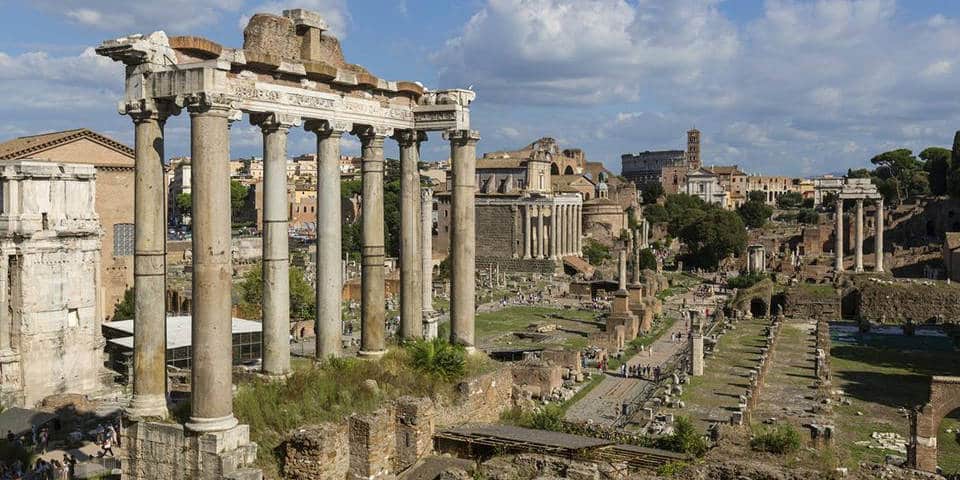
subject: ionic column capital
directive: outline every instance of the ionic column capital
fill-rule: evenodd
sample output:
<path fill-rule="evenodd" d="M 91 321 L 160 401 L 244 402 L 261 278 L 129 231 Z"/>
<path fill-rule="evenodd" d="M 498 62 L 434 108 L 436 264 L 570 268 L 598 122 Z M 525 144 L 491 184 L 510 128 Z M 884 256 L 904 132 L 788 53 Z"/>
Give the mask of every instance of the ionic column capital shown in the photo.
<path fill-rule="evenodd" d="M 169 116 L 179 114 L 181 110 L 179 106 L 172 102 L 153 99 L 139 99 L 119 103 L 118 112 L 123 115 L 129 115 L 136 124 L 151 121 L 155 121 L 163 124 Z"/>
<path fill-rule="evenodd" d="M 184 103 L 191 116 L 201 115 L 220 116 L 227 118 L 230 121 L 236 121 L 242 119 L 242 111 L 236 108 L 236 99 L 223 94 L 199 93 L 187 96 L 184 100 Z"/>
<path fill-rule="evenodd" d="M 374 125 L 354 125 L 353 133 L 359 137 L 364 144 L 368 144 L 375 147 L 382 147 L 385 138 L 393 135 L 394 129 L 390 127 Z"/>
<path fill-rule="evenodd" d="M 315 133 L 319 137 L 323 138 L 332 137 L 340 137 L 345 133 L 353 130 L 353 124 L 350 122 L 339 120 L 313 119 L 309 119 L 304 122 L 304 130 Z"/>
<path fill-rule="evenodd" d="M 474 145 L 479 141 L 480 137 L 479 132 L 475 130 L 461 129 L 451 129 L 443 132 L 443 138 L 454 144 L 467 145 Z"/>
<path fill-rule="evenodd" d="M 402 147 L 409 147 L 424 141 L 427 140 L 427 136 L 426 132 L 419 130 L 403 129 L 401 130 L 396 130 L 392 136 L 393 139 Z"/>
<path fill-rule="evenodd" d="M 281 131 L 286 132 L 292 127 L 298 126 L 303 122 L 299 116 L 290 114 L 270 112 L 262 113 L 250 113 L 250 125 L 259 126 L 264 134 Z"/>

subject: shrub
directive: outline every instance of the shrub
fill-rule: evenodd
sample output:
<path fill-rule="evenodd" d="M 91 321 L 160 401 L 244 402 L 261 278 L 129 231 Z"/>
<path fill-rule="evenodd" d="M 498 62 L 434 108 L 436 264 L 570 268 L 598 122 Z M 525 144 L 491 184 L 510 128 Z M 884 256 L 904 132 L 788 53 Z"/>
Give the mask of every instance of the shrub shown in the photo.
<path fill-rule="evenodd" d="M 549 404 L 538 410 L 531 415 L 525 426 L 533 429 L 562 432 L 566 430 L 563 418 L 563 410 L 559 405 L 553 404 Z"/>
<path fill-rule="evenodd" d="M 599 266 L 606 260 L 612 258 L 609 249 L 604 245 L 592 239 L 587 239 L 583 247 L 583 254 L 587 260 L 592 265 Z"/>
<path fill-rule="evenodd" d="M 684 453 L 691 454 L 698 457 L 704 455 L 708 448 L 707 443 L 703 436 L 698 432 L 689 418 L 681 416 L 676 418 L 674 425 L 674 432 L 671 436 L 662 437 L 658 443 L 658 447 L 680 453 Z"/>
<path fill-rule="evenodd" d="M 766 278 L 766 274 L 760 273 L 749 273 L 729 278 L 726 285 L 730 288 L 742 289 L 751 287 Z"/>
<path fill-rule="evenodd" d="M 660 466 L 656 472 L 658 476 L 671 478 L 679 475 L 685 472 L 690 466 L 687 462 L 677 461 L 675 462 L 670 462 Z"/>
<path fill-rule="evenodd" d="M 801 445 L 800 433 L 791 425 L 784 424 L 771 429 L 764 428 L 751 439 L 750 445 L 754 450 L 782 455 L 793 452 L 799 449 Z"/>
<path fill-rule="evenodd" d="M 799 223 L 810 224 L 817 224 L 819 221 L 819 216 L 815 210 L 811 208 L 804 208 L 799 211 L 797 216 L 797 220 Z"/>
<path fill-rule="evenodd" d="M 438 337 L 431 340 L 418 340 L 409 344 L 406 348 L 410 351 L 412 364 L 415 369 L 441 379 L 448 380 L 454 380 L 463 377 L 466 371 L 466 365 L 465 352 L 462 346 L 451 344 L 442 338 Z"/>

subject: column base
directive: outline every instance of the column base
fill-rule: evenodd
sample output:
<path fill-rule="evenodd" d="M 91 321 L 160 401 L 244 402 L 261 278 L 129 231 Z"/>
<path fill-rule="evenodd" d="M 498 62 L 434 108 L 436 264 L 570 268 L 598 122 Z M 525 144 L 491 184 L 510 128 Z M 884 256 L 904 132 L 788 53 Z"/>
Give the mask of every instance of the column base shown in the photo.
<path fill-rule="evenodd" d="M 126 415 L 131 419 L 140 421 L 148 419 L 166 419 L 169 415 L 165 395 L 134 395 L 129 406 L 125 410 Z"/>
<path fill-rule="evenodd" d="M 468 355 L 472 355 L 477 353 L 479 351 L 473 346 L 463 346 L 464 350 Z"/>
<path fill-rule="evenodd" d="M 237 426 L 239 422 L 232 413 L 224 417 L 214 418 L 199 418 L 191 416 L 184 426 L 189 430 L 193 432 L 203 433 L 210 432 L 217 432 L 229 430 Z"/>
<path fill-rule="evenodd" d="M 533 258 L 529 255 L 525 255 L 522 257 L 524 260 L 528 260 Z"/>
<path fill-rule="evenodd" d="M 431 340 L 438 337 L 438 315 L 433 311 L 424 311 L 422 320 L 423 328 L 423 335 L 425 340 Z"/>
<path fill-rule="evenodd" d="M 358 351 L 358 357 L 364 358 L 368 358 L 373 359 L 382 357 L 386 352 L 386 350 L 369 351 L 363 350 Z"/>

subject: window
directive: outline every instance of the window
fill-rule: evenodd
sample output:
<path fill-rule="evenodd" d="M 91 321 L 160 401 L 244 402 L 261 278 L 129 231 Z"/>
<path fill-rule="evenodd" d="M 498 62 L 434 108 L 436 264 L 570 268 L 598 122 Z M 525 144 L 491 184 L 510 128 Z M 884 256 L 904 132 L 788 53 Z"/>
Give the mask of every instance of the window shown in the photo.
<path fill-rule="evenodd" d="M 129 256 L 134 254 L 134 224 L 114 224 L 113 252 L 113 256 Z"/>

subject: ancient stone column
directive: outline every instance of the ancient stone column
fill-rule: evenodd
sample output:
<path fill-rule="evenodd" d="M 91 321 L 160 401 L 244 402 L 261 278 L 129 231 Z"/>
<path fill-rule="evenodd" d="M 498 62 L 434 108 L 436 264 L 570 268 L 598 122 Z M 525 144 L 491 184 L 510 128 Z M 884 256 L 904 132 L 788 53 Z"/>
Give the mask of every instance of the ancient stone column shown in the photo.
<path fill-rule="evenodd" d="M 361 139 L 362 173 L 362 194 L 361 285 L 361 347 L 359 356 L 376 357 L 385 354 L 385 306 L 384 237 L 383 192 L 384 168 L 383 143 L 386 136 L 390 133 L 386 128 L 365 126 L 355 130 Z"/>
<path fill-rule="evenodd" d="M 561 205 L 561 219 L 559 233 L 560 231 L 561 249 L 561 256 L 567 256 L 570 252 L 570 207 L 569 205 Z"/>
<path fill-rule="evenodd" d="M 12 323 L 10 314 L 8 310 L 8 295 L 4 293 L 8 291 L 8 257 L 4 255 L 0 257 L 0 360 L 12 350 L 12 341 L 11 337 L 12 329 Z M 164 402 L 164 413 L 157 416 L 165 416 L 166 406 Z M 136 334 L 134 340 L 136 343 Z M 137 378 L 134 378 L 135 383 Z"/>
<path fill-rule="evenodd" d="M 342 294 L 346 263 L 340 257 L 342 246 L 342 235 L 340 175 L 339 165 L 341 152 L 340 143 L 343 133 L 351 127 L 348 123 L 312 120 L 305 122 L 305 129 L 317 135 L 317 157 L 316 256 L 316 292 L 315 339 L 316 345 L 315 358 L 322 359 L 341 356 L 342 316 Z"/>
<path fill-rule="evenodd" d="M 876 223 L 875 246 L 875 272 L 884 272 L 883 260 L 884 252 L 883 236 L 884 234 L 884 207 L 883 198 L 881 197 L 877 202 L 877 207 L 875 223 Z"/>
<path fill-rule="evenodd" d="M 844 255 L 843 222 L 843 200 L 838 193 L 835 209 L 836 220 L 835 237 L 836 244 L 835 249 L 835 270 L 841 273 L 844 269 Z"/>
<path fill-rule="evenodd" d="M 422 132 L 411 130 L 404 130 L 396 133 L 395 138 L 400 146 L 401 188 L 400 265 L 401 291 L 400 336 L 401 340 L 411 340 L 423 337 L 423 288 L 422 283 L 423 263 L 421 258 L 422 252 L 419 245 L 421 217 L 420 212 L 421 197 L 420 186 L 420 177 L 418 169 L 420 144 L 427 136 Z"/>
<path fill-rule="evenodd" d="M 582 211 L 582 205 L 577 205 L 575 208 L 576 211 L 574 216 L 575 226 L 575 235 L 576 253 L 577 257 L 582 256 L 582 228 L 583 224 Z"/>
<path fill-rule="evenodd" d="M 619 265 L 618 272 L 618 291 L 626 291 L 627 281 L 627 276 L 626 261 L 627 259 L 625 250 L 621 249 L 619 252 L 618 265 Z"/>
<path fill-rule="evenodd" d="M 531 217 L 530 206 L 525 204 L 522 208 L 523 214 L 523 227 L 524 233 L 523 233 L 524 250 L 523 259 L 531 259 L 532 237 Z"/>
<path fill-rule="evenodd" d="M 480 137 L 476 131 L 468 130 L 451 130 L 445 133 L 451 145 L 452 181 L 452 221 L 450 250 L 451 260 L 451 302 L 450 319 L 451 323 L 450 342 L 465 346 L 469 351 L 474 348 L 475 293 L 475 264 L 476 242 L 475 215 L 475 196 L 476 144 Z"/>
<path fill-rule="evenodd" d="M 863 272 L 863 241 L 864 237 L 863 222 L 863 199 L 856 199 L 856 220 L 855 243 L 855 272 Z"/>
<path fill-rule="evenodd" d="M 280 114 L 252 114 L 250 118 L 251 124 L 259 126 L 263 134 L 263 162 L 264 166 L 263 191 L 263 204 L 262 273 L 263 285 L 262 308 L 262 370 L 265 375 L 287 375 L 290 371 L 290 349 L 289 342 L 290 328 L 288 218 L 286 141 L 289 128 L 299 123 L 299 119 Z"/>
<path fill-rule="evenodd" d="M 560 235 L 559 222 L 560 217 L 559 208 L 556 204 L 552 204 L 551 207 L 550 233 L 549 238 L 549 258 L 555 260 L 558 258 L 559 240 Z"/>
<path fill-rule="evenodd" d="M 432 278 L 433 268 L 432 245 L 432 219 L 433 191 L 429 188 L 421 188 L 421 195 L 421 244 L 422 252 L 421 256 L 422 266 L 422 300 L 423 332 L 424 338 L 432 339 L 437 337 L 437 316 L 432 306 L 432 293 L 433 283 Z"/>
<path fill-rule="evenodd" d="M 185 427 L 196 432 L 222 431 L 233 427 L 238 423 L 232 412 L 232 394 L 231 241 L 231 205 L 229 159 L 229 121 L 236 113 L 225 104 L 211 102 L 204 96 L 190 104 L 192 177 L 191 184 L 193 199 L 192 276 L 193 306 L 192 331 L 192 344 L 198 347 L 193 350 L 192 364 L 191 415 Z"/>
<path fill-rule="evenodd" d="M 157 104 L 142 103 L 129 112 L 135 124 L 135 183 L 134 214 L 135 230 L 134 274 L 135 309 L 134 352 L 134 394 L 127 413 L 134 418 L 164 417 L 168 415 L 166 400 L 166 334 L 165 283 L 166 193 L 164 173 L 164 142 L 163 127 L 169 111 Z M 4 317 L 0 332 L 0 350 L 9 350 L 9 331 L 4 332 L 3 326 L 9 327 L 9 319 Z M 2 314 L 7 317 L 7 307 L 4 305 Z M 1 291 L 6 298 L 6 287 Z"/>
<path fill-rule="evenodd" d="M 545 256 L 545 252 L 546 243 L 544 239 L 545 235 L 544 210 L 544 206 L 540 205 L 537 209 L 537 245 L 536 247 L 537 259 L 543 259 Z"/>
<path fill-rule="evenodd" d="M 640 238 L 640 229 L 637 229 L 636 232 L 637 243 L 635 249 L 635 262 L 633 284 L 640 284 L 641 282 L 640 273 L 641 269 L 640 264 L 641 255 Z"/>

